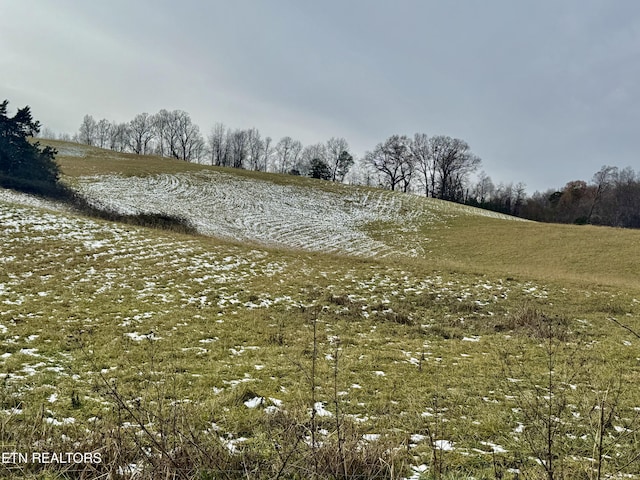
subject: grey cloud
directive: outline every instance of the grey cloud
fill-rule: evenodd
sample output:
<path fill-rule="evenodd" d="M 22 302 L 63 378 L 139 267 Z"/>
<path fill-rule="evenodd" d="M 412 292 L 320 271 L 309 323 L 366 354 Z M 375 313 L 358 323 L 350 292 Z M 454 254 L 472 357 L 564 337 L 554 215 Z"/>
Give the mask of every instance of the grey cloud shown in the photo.
<path fill-rule="evenodd" d="M 399 2 L 371 0 L 308 2 L 282 0 L 277 2 L 123 1 L 99 2 L 27 0 L 2 4 L 0 36 L 0 89 L 15 107 L 30 103 L 35 115 L 53 130 L 75 132 L 84 114 L 124 121 L 143 111 L 152 112 L 163 108 L 188 110 L 205 132 L 216 122 L 247 128 L 254 126 L 275 139 L 288 134 L 310 144 L 338 135 L 346 137 L 359 155 L 393 133 L 445 134 L 464 138 L 485 161 L 485 170 L 497 181 L 525 181 L 531 190 L 559 186 L 574 178 L 588 179 L 604 162 L 624 166 L 635 162 L 639 104 L 640 4 L 631 0 L 613 2 L 590 0 L 515 2 L 506 0 L 449 2 L 410 0 Z"/>

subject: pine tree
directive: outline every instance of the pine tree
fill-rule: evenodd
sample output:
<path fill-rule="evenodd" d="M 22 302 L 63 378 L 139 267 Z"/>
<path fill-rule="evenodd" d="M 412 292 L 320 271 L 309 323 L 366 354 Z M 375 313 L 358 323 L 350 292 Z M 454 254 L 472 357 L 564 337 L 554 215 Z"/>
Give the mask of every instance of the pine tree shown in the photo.
<path fill-rule="evenodd" d="M 19 109 L 13 117 L 8 116 L 8 99 L 0 103 L 0 186 L 48 196 L 60 196 L 63 190 L 59 184 L 60 169 L 55 161 L 56 150 L 48 146 L 41 148 L 39 142 L 30 143 L 28 139 L 38 134 L 40 130 L 40 123 L 33 119 L 29 106 Z"/>
<path fill-rule="evenodd" d="M 318 158 L 314 158 L 311 162 L 310 166 L 310 170 L 309 177 L 320 179 L 327 180 L 331 179 L 331 172 L 329 167 L 326 162 Z"/>

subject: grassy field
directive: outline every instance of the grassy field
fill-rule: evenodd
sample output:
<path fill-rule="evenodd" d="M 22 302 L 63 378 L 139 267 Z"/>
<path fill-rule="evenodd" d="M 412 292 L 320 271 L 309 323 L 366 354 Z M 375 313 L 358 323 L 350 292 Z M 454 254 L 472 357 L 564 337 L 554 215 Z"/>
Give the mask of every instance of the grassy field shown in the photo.
<path fill-rule="evenodd" d="M 177 178 L 175 185 L 190 184 L 189 196 L 174 195 L 171 201 L 185 206 L 199 187 L 195 179 L 224 183 L 220 190 L 206 184 L 193 201 L 219 204 L 231 184 L 272 192 L 264 201 L 278 206 L 294 189 L 298 199 L 341 212 L 335 235 L 353 235 L 364 246 L 368 240 L 384 257 L 362 247 L 350 251 L 348 241 L 331 253 L 324 250 L 321 229 L 305 229 L 310 248 L 265 222 L 261 231 L 233 238 L 182 234 L 87 218 L 11 194 L 0 196 L 0 330 L 2 378 L 0 393 L 1 476 L 12 478 L 441 478 L 640 478 L 639 438 L 640 412 L 640 338 L 639 231 L 551 225 L 494 218 L 474 209 L 414 197 L 287 176 L 212 168 L 152 157 L 140 157 L 58 143 L 66 182 L 82 190 L 117 175 L 119 192 L 145 179 L 167 190 L 157 178 Z M 81 452 L 95 456 L 67 462 L 41 460 L 42 452 Z M 290 207 L 291 222 L 278 228 L 291 230 L 306 211 Z M 116 207 L 143 191 L 111 198 Z M 201 210 L 210 223 L 221 219 Z M 185 209 L 193 221 L 199 209 Z M 29 461 L 10 455 L 23 452 Z"/>

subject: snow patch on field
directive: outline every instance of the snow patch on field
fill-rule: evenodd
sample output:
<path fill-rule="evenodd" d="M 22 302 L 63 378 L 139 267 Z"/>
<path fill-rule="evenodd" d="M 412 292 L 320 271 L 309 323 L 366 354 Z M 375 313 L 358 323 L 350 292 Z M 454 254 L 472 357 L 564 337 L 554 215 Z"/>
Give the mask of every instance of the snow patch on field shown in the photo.
<path fill-rule="evenodd" d="M 394 250 L 384 243 L 371 238 L 362 228 L 373 221 L 391 221 L 406 224 L 419 215 L 419 211 L 400 212 L 402 202 L 385 192 L 373 193 L 354 190 L 350 197 L 321 190 L 245 179 L 213 171 L 204 171 L 197 173 L 140 177 L 99 176 L 81 179 L 80 190 L 96 203 L 124 213 L 156 212 L 184 217 L 192 221 L 201 233 L 241 241 L 255 241 L 265 244 L 291 247 L 317 251 L 349 253 L 368 256 L 390 254 Z"/>
<path fill-rule="evenodd" d="M 86 157 L 90 149 L 87 146 L 78 144 L 80 145 L 67 145 L 60 147 L 56 148 L 58 156 L 77 157 Z"/>
<path fill-rule="evenodd" d="M 417 245 L 392 245 L 380 239 L 372 237 L 366 228 L 376 222 L 390 222 L 403 232 L 416 232 L 419 224 L 426 221 L 436 222 L 471 211 L 468 207 L 436 201 L 429 202 L 412 195 L 400 195 L 384 190 L 375 191 L 355 188 L 338 192 L 291 185 L 281 185 L 266 181 L 244 178 L 215 171 L 202 171 L 193 173 L 165 174 L 146 177 L 124 177 L 113 175 L 80 178 L 78 188 L 94 203 L 126 214 L 147 213 L 161 213 L 189 219 L 201 233 L 239 241 L 258 242 L 267 245 L 290 247 L 308 250 L 383 257 L 395 253 L 414 256 L 423 253 Z"/>
<path fill-rule="evenodd" d="M 0 201 L 9 203 L 13 203 L 47 209 L 65 211 L 70 211 L 70 209 L 62 203 L 43 199 L 36 196 L 7 189 L 0 188 Z"/>

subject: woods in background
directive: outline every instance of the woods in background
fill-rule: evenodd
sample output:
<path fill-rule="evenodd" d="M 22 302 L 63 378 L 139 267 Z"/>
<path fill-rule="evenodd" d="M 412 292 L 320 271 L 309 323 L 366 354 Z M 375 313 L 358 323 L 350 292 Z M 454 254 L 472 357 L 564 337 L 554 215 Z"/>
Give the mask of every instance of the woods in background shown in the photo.
<path fill-rule="evenodd" d="M 155 114 L 141 113 L 128 123 L 109 122 L 105 119 L 97 121 L 87 114 L 73 140 L 90 145 L 142 154 L 155 154 L 182 160 L 220 166 L 305 176 L 332 181 L 386 188 L 470 205 L 537 221 L 580 224 L 593 224 L 640 229 L 640 175 L 632 169 L 605 166 L 588 182 L 581 180 L 570 181 L 560 190 L 552 189 L 528 195 L 524 183 L 495 184 L 484 171 L 477 173 L 483 163 L 464 140 L 443 135 L 430 136 L 418 132 L 412 137 L 405 135 L 392 135 L 359 158 L 354 157 L 345 138 L 333 138 L 321 143 L 306 146 L 287 135 L 276 142 L 270 137 L 263 137 L 258 129 L 232 129 L 218 122 L 205 138 L 185 111 L 168 111 L 164 109 Z"/>
<path fill-rule="evenodd" d="M 640 175 L 629 167 L 622 169 L 612 166 L 603 166 L 593 177 L 590 183 L 580 180 L 568 182 L 561 190 L 550 189 L 527 196 L 523 184 L 511 184 L 494 186 L 490 178 L 483 172 L 467 200 L 468 204 L 537 221 L 578 224 L 590 224 L 630 228 L 640 228 Z"/>

